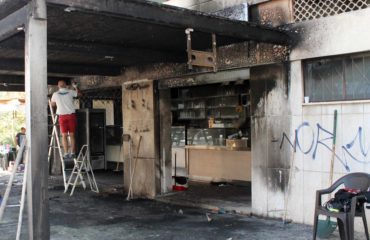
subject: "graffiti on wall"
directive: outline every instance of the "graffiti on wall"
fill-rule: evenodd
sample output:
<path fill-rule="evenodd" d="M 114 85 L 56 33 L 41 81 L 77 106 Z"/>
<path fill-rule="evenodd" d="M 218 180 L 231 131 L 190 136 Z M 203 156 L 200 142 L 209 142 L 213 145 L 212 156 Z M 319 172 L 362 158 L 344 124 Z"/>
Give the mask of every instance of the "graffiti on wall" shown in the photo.
<path fill-rule="evenodd" d="M 302 122 L 294 131 L 294 136 L 290 138 L 284 131 L 280 145 L 281 150 L 286 144 L 295 152 L 299 151 L 304 154 L 311 156 L 314 161 L 317 157 L 318 150 L 322 150 L 332 153 L 333 131 L 326 129 L 318 123 L 316 125 L 312 125 L 308 122 Z M 349 173 L 350 171 L 350 163 L 355 162 L 365 164 L 370 163 L 370 159 L 367 158 L 370 150 L 370 144 L 366 147 L 364 133 L 362 127 L 358 127 L 358 130 L 351 136 L 347 136 L 350 138 L 342 140 L 345 144 L 336 147 L 335 158 Z"/>

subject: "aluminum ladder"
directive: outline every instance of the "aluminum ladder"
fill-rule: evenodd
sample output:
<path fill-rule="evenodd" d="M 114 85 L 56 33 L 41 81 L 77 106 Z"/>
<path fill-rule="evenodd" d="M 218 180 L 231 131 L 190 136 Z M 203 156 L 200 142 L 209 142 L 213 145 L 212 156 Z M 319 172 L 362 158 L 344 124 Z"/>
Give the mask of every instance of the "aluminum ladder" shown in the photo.
<path fill-rule="evenodd" d="M 9 181 L 2 201 L 0 207 L 0 223 L 2 223 L 4 215 L 5 209 L 8 207 L 20 207 L 18 219 L 17 230 L 15 240 L 19 240 L 21 236 L 21 232 L 23 219 L 23 214 L 26 201 L 27 183 L 30 172 L 29 164 L 28 159 L 28 149 L 27 145 L 26 140 L 23 140 L 19 149 L 17 155 Z M 21 197 L 20 201 L 20 205 L 9 205 L 7 204 L 11 191 L 17 170 L 21 160 L 23 156 L 25 166 L 22 185 Z"/>
<path fill-rule="evenodd" d="M 68 190 L 70 185 L 72 187 L 70 195 L 71 196 L 72 196 L 74 192 L 76 186 L 80 183 L 86 191 L 86 184 L 84 179 L 84 175 L 85 175 L 88 181 L 91 191 L 94 192 L 99 193 L 99 191 L 95 178 L 89 157 L 89 150 L 88 145 L 83 145 L 77 157 L 77 158 L 72 159 L 74 160 L 74 166 L 70 176 L 69 177 L 66 189 L 65 190 L 65 194 Z"/>
<path fill-rule="evenodd" d="M 54 115 L 52 104 L 50 98 L 49 101 L 49 107 L 51 115 L 53 128 L 52 131 L 51 139 L 50 141 L 48 155 L 48 161 L 50 164 L 50 159 L 52 151 L 52 149 L 56 149 L 57 150 L 61 161 L 63 178 L 63 182 L 65 190 L 66 192 L 67 188 L 67 182 L 66 178 L 65 165 L 62 152 L 60 145 L 60 141 L 58 131 L 57 125 L 58 119 L 58 117 L 55 113 Z"/>

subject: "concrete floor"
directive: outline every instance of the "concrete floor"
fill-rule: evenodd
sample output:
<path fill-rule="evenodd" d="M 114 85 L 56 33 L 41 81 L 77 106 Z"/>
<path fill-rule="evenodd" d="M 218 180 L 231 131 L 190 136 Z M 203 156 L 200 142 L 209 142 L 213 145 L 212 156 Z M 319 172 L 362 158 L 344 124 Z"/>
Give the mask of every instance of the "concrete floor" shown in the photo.
<path fill-rule="evenodd" d="M 229 183 L 223 184 L 215 184 L 200 182 L 189 182 L 189 190 L 170 193 L 157 197 L 157 200 L 163 202 L 177 205 L 181 205 L 191 207 L 199 207 L 214 211 L 220 211 L 237 213 L 247 215 L 251 213 L 251 188 L 250 184 L 233 184 Z"/>
<path fill-rule="evenodd" d="M 70 239 L 83 239 L 94 240 L 107 239 L 111 240 L 116 239 L 187 239 L 191 240 L 210 239 L 234 240 L 239 239 L 311 239 L 311 227 L 293 223 L 285 225 L 280 221 L 263 219 L 241 215 L 213 213 L 204 209 L 178 206 L 151 200 L 142 200 L 126 201 L 122 189 L 117 186 L 103 188 L 103 193 L 97 194 L 78 188 L 72 197 L 63 193 L 63 189 L 57 184 L 55 179 L 51 179 L 49 188 L 50 208 L 51 239 L 61 240 Z M 7 209 L 4 221 L 0 225 L 0 240 L 14 239 L 18 213 L 15 207 Z M 22 175 L 18 174 L 12 197 L 12 203 L 17 203 L 21 187 L 20 182 Z M 6 187 L 5 183 L 9 176 L 0 174 L 0 192 L 2 193 Z M 27 239 L 27 227 L 23 228 L 23 239 Z M 339 239 L 337 231 L 330 239 Z M 361 234 L 356 234 L 356 239 L 364 239 Z M 211 220 L 207 220 L 207 214 Z"/>

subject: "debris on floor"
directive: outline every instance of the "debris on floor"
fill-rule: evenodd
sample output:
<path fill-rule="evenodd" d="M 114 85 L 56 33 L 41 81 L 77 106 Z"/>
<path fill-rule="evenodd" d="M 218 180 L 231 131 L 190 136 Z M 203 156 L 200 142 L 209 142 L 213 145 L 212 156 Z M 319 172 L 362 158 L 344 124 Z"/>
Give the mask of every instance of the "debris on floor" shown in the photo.
<path fill-rule="evenodd" d="M 271 239 L 303 240 L 312 238 L 312 227 L 293 223 L 282 227 L 281 221 L 264 219 L 234 214 L 220 214 L 197 208 L 187 207 L 179 207 L 175 205 L 146 199 L 136 199 L 126 202 L 124 193 L 114 193 L 103 196 L 78 188 L 72 197 L 63 193 L 63 189 L 59 189 L 52 186 L 53 181 L 50 181 L 49 191 L 50 221 L 51 239 L 56 240 L 68 239 L 72 240 L 87 239 L 92 240 L 107 239 L 111 240 L 154 239 L 165 240 L 169 239 L 178 240 L 227 240 L 248 239 L 252 240 Z M 14 230 L 17 225 L 19 207 L 6 209 L 5 224 L 0 224 L 1 240 L 15 239 Z M 18 199 L 22 189 L 17 185 L 13 200 Z M 6 182 L 9 176 L 0 177 L 0 182 Z M 331 239 L 339 239 L 336 231 Z M 361 234 L 357 234 L 355 239 L 363 239 Z M 0 186 L 0 192 L 4 190 L 4 186 Z M 11 204 L 18 204 L 14 200 Z"/>
<path fill-rule="evenodd" d="M 212 220 L 212 218 L 211 218 L 209 213 L 206 213 L 206 217 L 208 222 L 211 222 Z"/>

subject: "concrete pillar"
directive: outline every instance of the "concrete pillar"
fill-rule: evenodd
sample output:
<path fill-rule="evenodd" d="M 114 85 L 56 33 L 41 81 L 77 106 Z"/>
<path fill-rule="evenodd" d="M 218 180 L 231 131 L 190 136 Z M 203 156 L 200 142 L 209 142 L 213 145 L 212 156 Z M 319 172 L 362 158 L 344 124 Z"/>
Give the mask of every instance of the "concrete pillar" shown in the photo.
<path fill-rule="evenodd" d="M 287 94 L 288 90 L 288 80 L 286 74 L 288 70 L 284 64 L 274 64 L 254 67 L 250 70 L 251 101 L 252 107 L 251 139 L 252 143 L 252 212 L 258 215 L 279 218 L 283 217 L 285 205 L 285 194 L 288 190 L 288 182 L 290 162 L 289 160 L 291 155 L 288 151 L 280 148 L 280 141 L 281 133 L 286 132 L 290 137 L 291 120 L 291 116 Z"/>
<path fill-rule="evenodd" d="M 159 112 L 160 130 L 159 128 L 160 134 L 160 145 L 161 173 L 161 192 L 164 193 L 171 191 L 172 183 L 172 163 L 171 159 L 172 155 L 171 152 L 172 148 L 171 133 L 172 120 L 171 105 L 171 90 L 169 89 L 159 90 Z"/>
<path fill-rule="evenodd" d="M 159 185 L 158 172 L 158 168 L 160 167 L 158 155 L 158 145 L 156 124 L 157 124 L 156 110 L 155 89 L 153 81 L 149 80 L 138 80 L 123 83 L 123 94 L 122 105 L 124 133 L 130 135 L 133 142 L 132 157 L 132 162 L 127 158 L 128 150 L 127 145 L 124 145 L 125 162 L 124 167 L 124 186 L 127 192 L 129 189 L 132 178 L 132 190 L 134 198 L 144 197 L 145 198 L 153 198 L 157 195 Z M 134 173 L 131 178 L 131 173 Z"/>
<path fill-rule="evenodd" d="M 47 187 L 48 187 L 48 167 L 47 156 L 48 146 L 47 115 L 47 32 L 46 9 L 45 0 L 33 0 L 30 17 L 26 25 L 25 48 L 25 80 L 26 102 L 26 114 L 27 140 L 29 155 L 28 163 L 30 170 L 27 181 L 27 195 L 29 228 L 29 239 L 33 239 L 42 240 L 50 238 L 50 231 L 48 213 L 49 215 L 49 207 Z"/>

